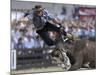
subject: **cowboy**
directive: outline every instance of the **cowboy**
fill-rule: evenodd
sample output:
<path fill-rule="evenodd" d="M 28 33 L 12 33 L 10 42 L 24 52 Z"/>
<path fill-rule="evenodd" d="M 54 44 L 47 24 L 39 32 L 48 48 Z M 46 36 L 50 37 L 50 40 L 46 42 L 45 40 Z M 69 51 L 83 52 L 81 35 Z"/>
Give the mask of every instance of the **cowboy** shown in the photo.
<path fill-rule="evenodd" d="M 60 31 L 60 25 L 58 28 L 55 24 L 61 25 L 59 24 L 61 24 L 60 20 L 58 20 L 54 17 L 49 14 L 47 10 L 40 5 L 36 5 L 33 9 L 32 7 L 32 11 L 25 14 L 24 17 L 26 17 L 31 20 L 32 20 L 33 23 L 37 31 L 36 31 L 44 41 L 47 45 L 51 46 L 56 44 L 56 42 L 51 39 L 48 34 L 48 31 L 55 31 L 59 33 L 60 33 L 61 29 Z M 66 32 L 63 32 L 64 35 L 66 35 Z M 53 23 L 50 23 L 51 20 Z"/>

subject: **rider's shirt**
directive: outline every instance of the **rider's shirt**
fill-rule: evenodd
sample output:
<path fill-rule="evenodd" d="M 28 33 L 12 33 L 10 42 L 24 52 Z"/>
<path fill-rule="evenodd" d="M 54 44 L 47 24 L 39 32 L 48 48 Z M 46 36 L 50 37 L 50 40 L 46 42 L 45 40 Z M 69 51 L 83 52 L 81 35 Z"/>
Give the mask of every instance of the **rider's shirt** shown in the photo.
<path fill-rule="evenodd" d="M 27 17 L 32 20 L 34 25 L 37 30 L 42 29 L 45 25 L 46 22 L 55 18 L 50 14 L 49 14 L 47 10 L 44 9 L 43 11 L 43 15 L 40 17 L 41 16 L 36 16 L 34 10 L 29 13 L 28 13 Z"/>

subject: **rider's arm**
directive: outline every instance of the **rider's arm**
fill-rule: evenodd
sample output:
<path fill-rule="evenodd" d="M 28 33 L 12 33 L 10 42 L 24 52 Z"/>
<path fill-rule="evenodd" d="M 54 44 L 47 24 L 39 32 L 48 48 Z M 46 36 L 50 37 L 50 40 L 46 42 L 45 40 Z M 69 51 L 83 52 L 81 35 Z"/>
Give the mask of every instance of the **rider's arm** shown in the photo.
<path fill-rule="evenodd" d="M 33 17 L 33 10 L 29 12 L 26 12 L 23 17 L 26 18 L 27 17 L 30 21 Z"/>
<path fill-rule="evenodd" d="M 61 20 L 57 18 L 54 18 L 52 21 L 57 24 L 61 25 Z"/>
<path fill-rule="evenodd" d="M 46 10 L 44 10 L 44 14 L 47 16 L 49 21 L 53 21 L 53 23 L 57 24 L 61 24 L 61 22 L 59 18 L 55 17 Z"/>

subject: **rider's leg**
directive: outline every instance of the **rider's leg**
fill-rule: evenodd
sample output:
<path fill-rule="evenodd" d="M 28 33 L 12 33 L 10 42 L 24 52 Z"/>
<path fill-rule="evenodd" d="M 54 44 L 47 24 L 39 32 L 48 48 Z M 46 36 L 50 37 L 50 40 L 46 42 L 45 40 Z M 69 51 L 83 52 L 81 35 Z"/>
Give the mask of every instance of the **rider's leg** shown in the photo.
<path fill-rule="evenodd" d="M 46 29 L 51 31 L 55 31 L 59 33 L 62 32 L 63 35 L 66 36 L 66 33 L 64 29 L 61 30 L 61 27 L 57 27 L 57 26 L 48 22 L 46 22 L 46 26 L 45 27 Z"/>
<path fill-rule="evenodd" d="M 43 30 L 38 30 L 37 32 L 44 41 L 46 44 L 50 46 L 55 45 L 55 43 L 51 38 L 50 40 L 49 35 L 47 31 L 45 31 L 42 29 Z"/>
<path fill-rule="evenodd" d="M 46 24 L 45 27 L 47 30 L 48 31 L 53 31 L 60 32 L 60 28 L 55 25 L 48 22 L 44 23 Z"/>

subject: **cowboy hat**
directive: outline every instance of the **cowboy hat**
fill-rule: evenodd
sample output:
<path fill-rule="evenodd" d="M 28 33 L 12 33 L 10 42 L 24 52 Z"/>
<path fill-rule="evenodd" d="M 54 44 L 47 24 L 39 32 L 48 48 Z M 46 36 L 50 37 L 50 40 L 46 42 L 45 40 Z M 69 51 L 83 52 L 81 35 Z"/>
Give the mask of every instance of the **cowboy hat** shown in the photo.
<path fill-rule="evenodd" d="M 40 5 L 35 5 L 35 7 L 31 9 L 37 12 L 44 10 L 44 8 Z"/>

